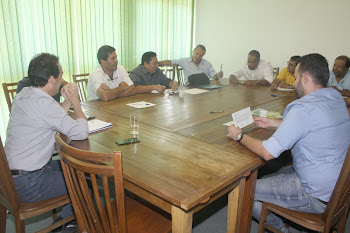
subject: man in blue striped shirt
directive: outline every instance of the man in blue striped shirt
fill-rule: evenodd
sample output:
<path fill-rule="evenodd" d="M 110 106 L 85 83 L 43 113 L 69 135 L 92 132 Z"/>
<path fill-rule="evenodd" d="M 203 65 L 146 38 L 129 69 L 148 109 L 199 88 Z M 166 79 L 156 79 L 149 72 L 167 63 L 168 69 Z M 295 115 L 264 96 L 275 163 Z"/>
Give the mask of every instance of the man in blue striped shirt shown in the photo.
<path fill-rule="evenodd" d="M 261 212 L 262 201 L 270 202 L 283 207 L 298 211 L 312 213 L 323 213 L 335 186 L 346 155 L 350 140 L 350 119 L 345 103 L 339 92 L 332 88 L 326 88 L 329 75 L 328 64 L 325 58 L 318 54 L 310 54 L 300 58 L 295 74 L 296 80 L 294 84 L 297 99 L 287 106 L 282 120 L 276 120 L 260 117 L 254 119 L 256 125 L 263 128 L 276 127 L 276 131 L 267 141 L 261 141 L 244 134 L 241 129 L 232 125 L 228 129 L 230 138 L 239 142 L 266 160 L 277 158 L 283 151 L 291 149 L 293 160 L 293 166 L 283 168 L 274 175 L 257 180 L 253 212 L 253 216 L 259 220 Z M 274 226 L 282 232 L 288 232 L 281 219 L 271 213 L 267 218 L 267 223 Z"/>

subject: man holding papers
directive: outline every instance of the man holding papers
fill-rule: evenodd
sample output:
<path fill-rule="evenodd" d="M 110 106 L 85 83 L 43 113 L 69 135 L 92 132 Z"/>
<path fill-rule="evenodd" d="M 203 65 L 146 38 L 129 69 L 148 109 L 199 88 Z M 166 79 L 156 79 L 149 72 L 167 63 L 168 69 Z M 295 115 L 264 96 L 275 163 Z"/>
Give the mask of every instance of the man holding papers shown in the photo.
<path fill-rule="evenodd" d="M 266 160 L 278 157 L 283 151 L 291 149 L 294 165 L 283 168 L 274 175 L 267 178 L 257 179 L 253 213 L 254 218 L 260 219 L 262 200 L 293 210 L 312 213 L 323 213 L 331 195 L 337 180 L 349 146 L 350 136 L 350 121 L 348 112 L 342 97 L 339 92 L 331 88 L 326 88 L 329 75 L 328 64 L 325 58 L 318 54 L 309 54 L 301 58 L 295 72 L 296 79 L 295 84 L 297 99 L 286 107 L 283 120 L 274 120 L 258 116 L 254 120 L 256 125 L 263 128 L 276 127 L 276 132 L 267 140 L 261 141 L 244 134 L 241 129 L 232 125 L 228 129 L 230 138 L 239 142 Z M 271 213 L 267 218 L 267 222 L 283 232 L 288 232 L 281 219 Z"/>
<path fill-rule="evenodd" d="M 135 94 L 134 84 L 129 77 L 124 67 L 118 66 L 118 62 L 117 55 L 114 48 L 108 45 L 104 45 L 98 50 L 97 57 L 99 64 L 89 75 L 87 90 L 87 99 L 90 100 L 100 99 L 103 101 L 107 101 L 122 97 L 130 96 Z"/>
<path fill-rule="evenodd" d="M 64 134 L 74 140 L 82 140 L 87 138 L 89 134 L 87 121 L 80 105 L 78 87 L 73 83 L 69 83 L 62 88 L 61 94 L 65 99 L 61 106 L 52 96 L 57 94 L 63 81 L 62 76 L 62 68 L 57 57 L 50 54 L 44 53 L 38 55 L 31 60 L 28 71 L 28 75 L 31 86 L 25 88 L 18 94 L 14 100 L 11 114 L 7 130 L 7 135 L 6 142 L 4 147 L 8 161 L 19 196 L 22 202 L 35 202 L 44 200 L 61 195 L 67 194 L 67 189 L 61 168 L 58 160 L 50 160 L 54 150 L 55 141 L 54 136 L 57 131 Z M 59 219 L 66 218 L 73 214 L 71 206 L 67 205 L 62 209 Z M 76 120 L 72 119 L 67 113 L 72 105 L 76 116 Z M 72 229 L 72 224 L 68 226 Z"/>

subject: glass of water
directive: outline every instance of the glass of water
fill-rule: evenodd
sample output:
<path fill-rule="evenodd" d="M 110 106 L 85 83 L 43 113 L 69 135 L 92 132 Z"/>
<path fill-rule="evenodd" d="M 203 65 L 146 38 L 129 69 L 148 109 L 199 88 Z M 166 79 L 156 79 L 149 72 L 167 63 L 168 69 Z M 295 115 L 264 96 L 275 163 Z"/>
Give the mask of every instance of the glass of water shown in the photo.
<path fill-rule="evenodd" d="M 130 131 L 133 136 L 133 138 L 137 138 L 137 136 L 139 133 L 139 113 L 130 113 Z"/>

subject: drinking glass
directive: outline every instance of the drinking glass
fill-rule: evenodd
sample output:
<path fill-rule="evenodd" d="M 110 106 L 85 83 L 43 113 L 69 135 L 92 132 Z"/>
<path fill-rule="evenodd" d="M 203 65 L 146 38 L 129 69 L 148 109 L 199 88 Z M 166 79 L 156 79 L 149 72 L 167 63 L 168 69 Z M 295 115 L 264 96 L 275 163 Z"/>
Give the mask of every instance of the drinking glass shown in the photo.
<path fill-rule="evenodd" d="M 137 138 L 137 136 L 139 133 L 139 113 L 130 113 L 130 131 L 133 136 L 133 138 Z"/>

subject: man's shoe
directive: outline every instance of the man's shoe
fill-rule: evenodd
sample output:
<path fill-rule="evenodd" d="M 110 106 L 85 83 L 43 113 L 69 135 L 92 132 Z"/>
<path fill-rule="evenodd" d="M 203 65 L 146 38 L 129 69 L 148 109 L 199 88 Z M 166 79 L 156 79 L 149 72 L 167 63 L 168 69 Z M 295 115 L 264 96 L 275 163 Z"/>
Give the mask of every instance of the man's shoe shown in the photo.
<path fill-rule="evenodd" d="M 62 230 L 62 233 L 70 233 L 77 232 L 77 224 L 76 220 L 73 220 L 65 224 Z"/>

